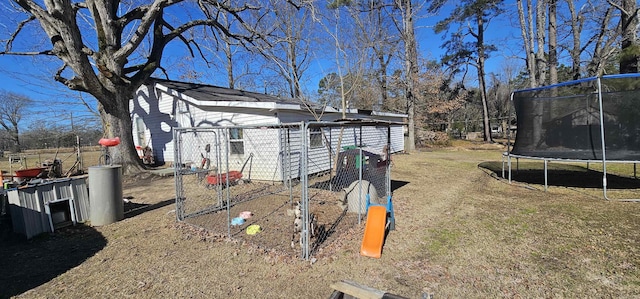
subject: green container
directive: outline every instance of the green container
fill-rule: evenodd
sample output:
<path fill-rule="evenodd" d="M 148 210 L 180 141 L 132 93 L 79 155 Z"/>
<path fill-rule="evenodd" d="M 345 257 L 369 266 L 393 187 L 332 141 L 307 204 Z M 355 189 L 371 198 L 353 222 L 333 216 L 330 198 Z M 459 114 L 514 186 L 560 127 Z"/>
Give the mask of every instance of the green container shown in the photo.
<path fill-rule="evenodd" d="M 360 154 L 356 154 L 355 157 L 355 168 L 358 169 L 363 165 L 364 165 L 364 161 L 362 161 L 361 156 Z M 343 146 L 342 149 L 346 151 L 347 150 L 353 150 L 358 149 L 358 147 L 354 145 L 349 145 L 351 146 Z"/>

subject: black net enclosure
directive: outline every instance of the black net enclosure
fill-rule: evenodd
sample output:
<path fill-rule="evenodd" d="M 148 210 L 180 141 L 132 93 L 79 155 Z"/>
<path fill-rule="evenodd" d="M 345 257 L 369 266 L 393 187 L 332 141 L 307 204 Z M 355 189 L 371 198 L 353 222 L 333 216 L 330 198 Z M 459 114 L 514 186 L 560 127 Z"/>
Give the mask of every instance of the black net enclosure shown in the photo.
<path fill-rule="evenodd" d="M 640 74 L 626 74 L 590 78 L 567 82 L 549 86 L 515 91 L 512 97 L 517 119 L 517 134 L 510 154 L 522 156 L 556 159 L 585 160 L 640 161 Z"/>

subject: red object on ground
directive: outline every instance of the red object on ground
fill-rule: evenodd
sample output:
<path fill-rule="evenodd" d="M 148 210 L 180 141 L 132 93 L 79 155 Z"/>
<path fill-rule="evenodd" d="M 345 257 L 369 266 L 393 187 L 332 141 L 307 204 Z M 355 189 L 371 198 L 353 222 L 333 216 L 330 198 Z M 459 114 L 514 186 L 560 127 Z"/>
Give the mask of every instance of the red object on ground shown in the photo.
<path fill-rule="evenodd" d="M 42 172 L 45 168 L 37 167 L 39 168 L 33 168 L 18 170 L 15 171 L 15 177 L 22 178 L 34 178 L 41 174 Z"/>
<path fill-rule="evenodd" d="M 223 184 L 225 184 L 228 179 L 229 183 L 234 183 L 242 178 L 242 173 L 239 171 L 231 171 L 227 173 L 223 173 L 216 175 L 211 175 L 207 176 L 207 182 L 212 185 Z"/>
<path fill-rule="evenodd" d="M 102 138 L 97 142 L 101 145 L 107 147 L 115 146 L 119 144 L 120 144 L 120 138 L 118 137 L 114 137 L 116 138 L 112 138 L 108 139 L 106 138 Z"/>

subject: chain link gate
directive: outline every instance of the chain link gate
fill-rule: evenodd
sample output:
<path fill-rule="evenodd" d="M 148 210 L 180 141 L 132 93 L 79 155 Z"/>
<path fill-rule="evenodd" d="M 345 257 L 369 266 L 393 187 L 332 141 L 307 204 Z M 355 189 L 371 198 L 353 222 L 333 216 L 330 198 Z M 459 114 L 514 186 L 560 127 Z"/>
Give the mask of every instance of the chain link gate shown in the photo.
<path fill-rule="evenodd" d="M 244 240 L 266 250 L 298 256 L 305 259 L 319 253 L 332 242 L 361 222 L 365 214 L 366 193 L 374 203 L 384 203 L 391 194 L 389 153 L 390 127 L 387 123 L 310 122 L 278 125 L 174 128 L 174 156 L 177 220 L 205 229 L 212 234 Z M 255 226 L 260 226 L 260 232 L 253 234 Z"/>

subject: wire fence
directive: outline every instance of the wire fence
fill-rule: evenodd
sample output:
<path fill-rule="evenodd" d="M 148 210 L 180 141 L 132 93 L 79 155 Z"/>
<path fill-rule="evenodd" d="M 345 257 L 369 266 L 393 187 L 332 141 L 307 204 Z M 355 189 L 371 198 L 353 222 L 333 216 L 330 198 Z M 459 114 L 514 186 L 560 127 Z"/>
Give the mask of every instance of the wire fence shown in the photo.
<path fill-rule="evenodd" d="M 242 240 L 264 249 L 307 259 L 340 238 L 364 219 L 367 195 L 373 203 L 385 203 L 390 194 L 390 172 L 391 126 L 385 123 L 316 122 L 258 126 L 236 126 L 174 129 L 177 212 L 178 220 L 204 229 L 213 234 Z"/>

